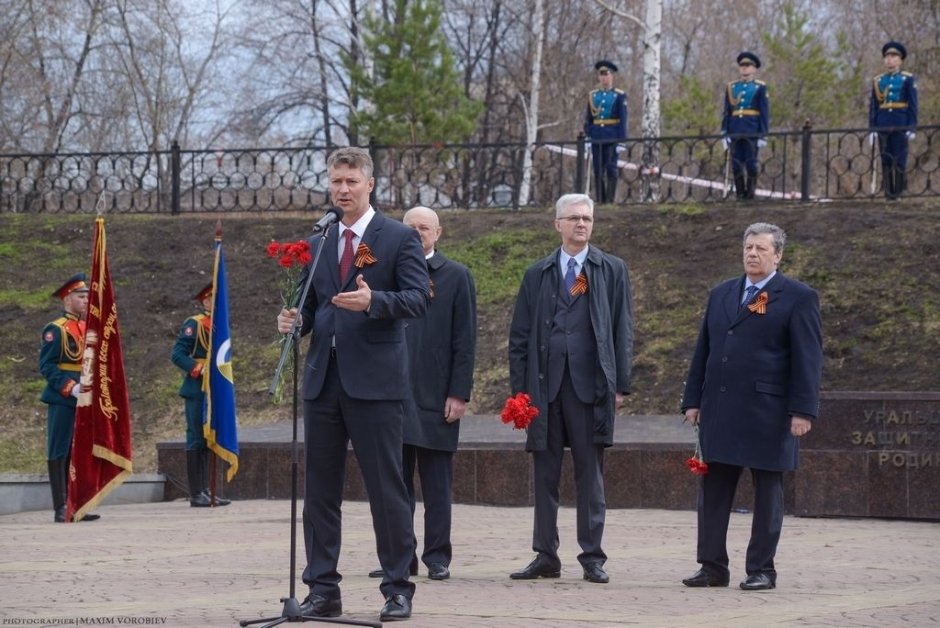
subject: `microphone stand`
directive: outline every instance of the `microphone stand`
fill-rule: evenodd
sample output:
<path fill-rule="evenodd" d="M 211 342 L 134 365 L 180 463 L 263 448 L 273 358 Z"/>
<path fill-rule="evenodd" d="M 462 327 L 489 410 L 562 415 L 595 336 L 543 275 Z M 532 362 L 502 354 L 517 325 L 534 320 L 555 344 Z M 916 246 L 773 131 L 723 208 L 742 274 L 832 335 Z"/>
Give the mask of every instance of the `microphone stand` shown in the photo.
<path fill-rule="evenodd" d="M 299 343 L 302 321 L 299 312 L 305 302 L 317 267 L 330 232 L 328 225 L 322 231 L 298 301 L 295 305 L 298 309 L 298 314 L 295 318 L 282 346 L 281 355 L 268 393 L 274 395 L 279 385 L 282 372 L 287 364 L 288 356 L 293 355 L 292 400 L 291 481 L 290 553 L 289 596 L 279 599 L 283 604 L 281 615 L 253 620 L 240 620 L 239 625 L 243 627 L 253 624 L 265 623 L 261 628 L 270 628 L 286 622 L 321 622 L 381 628 L 382 622 L 303 615 L 300 604 L 296 597 L 295 577 L 296 565 L 296 544 L 297 488 L 299 458 L 298 437 L 298 375 L 301 365 L 299 358 Z"/>

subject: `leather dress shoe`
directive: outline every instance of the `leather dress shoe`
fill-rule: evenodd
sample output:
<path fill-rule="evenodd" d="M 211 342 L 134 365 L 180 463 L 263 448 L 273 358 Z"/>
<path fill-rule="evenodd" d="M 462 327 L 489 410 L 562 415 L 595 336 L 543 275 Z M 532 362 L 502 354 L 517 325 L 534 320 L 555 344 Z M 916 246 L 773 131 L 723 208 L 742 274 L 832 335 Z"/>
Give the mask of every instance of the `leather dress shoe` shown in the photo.
<path fill-rule="evenodd" d="M 403 620 L 411 617 L 412 611 L 412 601 L 402 594 L 395 594 L 388 597 L 385 604 L 380 612 L 380 619 L 382 622 L 389 621 Z"/>
<path fill-rule="evenodd" d="M 556 578 L 560 577 L 560 565 L 553 564 L 548 558 L 540 553 L 532 562 L 521 571 L 509 574 L 511 579 L 524 579 L 551 578 Z"/>
<path fill-rule="evenodd" d="M 450 577 L 450 573 L 448 567 L 442 563 L 431 563 L 428 567 L 428 577 L 432 580 L 445 580 Z"/>
<path fill-rule="evenodd" d="M 340 598 L 330 598 L 314 593 L 310 593 L 300 605 L 300 611 L 303 616 L 321 617 L 337 617 L 342 615 L 342 603 Z"/>
<path fill-rule="evenodd" d="M 749 576 L 743 581 L 739 585 L 742 590 L 766 590 L 775 588 L 775 580 L 765 573 L 756 573 Z"/>
<path fill-rule="evenodd" d="M 593 583 L 603 583 L 605 584 L 609 582 L 609 576 L 600 563 L 589 563 L 583 566 L 583 579 Z"/>
<path fill-rule="evenodd" d="M 696 573 L 689 577 L 682 580 L 683 585 L 690 587 L 727 587 L 729 584 L 729 578 L 720 576 L 709 572 L 704 569 L 699 569 Z"/>
<path fill-rule="evenodd" d="M 381 568 L 370 571 L 368 575 L 371 578 L 385 578 L 385 573 L 384 569 Z M 411 563 L 409 567 L 409 574 L 412 576 L 418 576 L 418 564 L 416 561 Z"/>

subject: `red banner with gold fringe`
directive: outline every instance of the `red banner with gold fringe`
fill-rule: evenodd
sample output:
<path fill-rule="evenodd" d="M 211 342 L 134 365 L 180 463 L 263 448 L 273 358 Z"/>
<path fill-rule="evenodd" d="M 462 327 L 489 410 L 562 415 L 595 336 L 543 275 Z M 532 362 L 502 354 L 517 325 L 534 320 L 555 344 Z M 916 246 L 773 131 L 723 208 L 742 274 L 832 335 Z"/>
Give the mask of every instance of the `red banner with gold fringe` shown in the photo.
<path fill-rule="evenodd" d="M 84 353 L 69 470 L 66 521 L 79 521 L 132 473 L 131 420 L 117 312 L 108 261 L 104 218 L 100 215 L 96 220 Z"/>

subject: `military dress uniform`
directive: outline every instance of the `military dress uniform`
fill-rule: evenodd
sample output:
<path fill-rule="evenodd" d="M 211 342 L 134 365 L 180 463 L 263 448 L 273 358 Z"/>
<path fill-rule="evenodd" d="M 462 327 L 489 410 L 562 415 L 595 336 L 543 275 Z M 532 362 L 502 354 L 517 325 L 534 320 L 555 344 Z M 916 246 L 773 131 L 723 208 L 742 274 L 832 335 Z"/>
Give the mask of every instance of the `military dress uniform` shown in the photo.
<path fill-rule="evenodd" d="M 47 434 L 46 453 L 50 485 L 56 522 L 65 522 L 69 465 L 77 400 L 75 395 L 80 389 L 79 385 L 86 323 L 74 314 L 63 312 L 62 316 L 47 324 L 42 331 L 39 364 L 39 370 L 47 382 L 39 400 L 47 405 Z M 73 292 L 88 292 L 85 274 L 79 273 L 71 278 L 51 295 L 62 299 Z"/>
<path fill-rule="evenodd" d="M 734 80 L 726 85 L 721 130 L 729 150 L 737 198 L 754 198 L 759 167 L 758 153 L 759 147 L 765 143 L 765 137 L 769 128 L 770 109 L 767 86 L 762 80 Z M 736 62 L 749 61 L 759 68 L 761 64 L 757 56 L 749 52 L 742 52 Z"/>
<path fill-rule="evenodd" d="M 202 387 L 202 374 L 209 351 L 211 320 L 209 312 L 205 311 L 187 318 L 181 326 L 171 354 L 171 361 L 185 373 L 178 393 L 184 400 L 186 420 L 186 440 L 185 444 L 190 502 L 192 507 L 207 507 L 212 505 L 209 496 L 209 454 L 203 429 L 205 405 L 205 394 Z M 212 295 L 211 282 L 193 298 L 198 302 Z M 229 501 L 216 496 L 216 506 L 228 505 Z"/>
<path fill-rule="evenodd" d="M 877 136 L 883 173 L 884 189 L 886 198 L 894 200 L 900 197 L 905 188 L 909 138 L 913 137 L 917 123 L 918 101 L 915 75 L 899 70 L 892 73 L 886 72 L 873 78 L 869 112 L 869 127 Z M 883 55 L 898 54 L 902 60 L 906 58 L 906 49 L 899 42 L 888 42 L 882 49 Z"/>
<path fill-rule="evenodd" d="M 600 203 L 611 203 L 615 201 L 618 173 L 617 143 L 627 138 L 627 120 L 628 112 L 625 92 L 616 87 L 609 90 L 596 89 L 589 93 L 584 125 L 584 134 L 591 140 L 592 166 L 595 185 L 595 198 Z M 595 64 L 595 69 L 607 68 L 611 72 L 618 72 L 617 66 L 610 61 L 600 61 Z"/>

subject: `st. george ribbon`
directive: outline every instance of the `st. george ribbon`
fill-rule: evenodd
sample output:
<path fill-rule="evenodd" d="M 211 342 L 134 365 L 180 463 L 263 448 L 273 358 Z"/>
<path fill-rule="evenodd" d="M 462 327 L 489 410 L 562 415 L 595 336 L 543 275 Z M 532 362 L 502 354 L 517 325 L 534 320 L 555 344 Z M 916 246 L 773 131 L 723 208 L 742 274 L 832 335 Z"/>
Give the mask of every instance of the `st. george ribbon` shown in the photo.
<path fill-rule="evenodd" d="M 313 229 L 313 234 L 317 234 L 321 233 L 332 224 L 342 219 L 343 215 L 343 211 L 339 208 L 335 207 L 331 207 L 326 213 L 315 225 Z"/>

